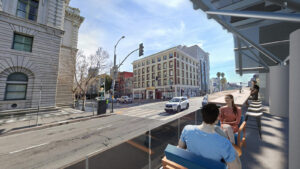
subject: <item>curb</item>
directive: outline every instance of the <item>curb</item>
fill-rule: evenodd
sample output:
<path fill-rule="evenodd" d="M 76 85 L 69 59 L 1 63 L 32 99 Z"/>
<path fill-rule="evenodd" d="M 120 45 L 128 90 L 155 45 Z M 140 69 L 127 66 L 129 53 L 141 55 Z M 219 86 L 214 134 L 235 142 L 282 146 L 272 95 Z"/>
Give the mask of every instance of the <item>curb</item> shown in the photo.
<path fill-rule="evenodd" d="M 24 132 L 39 130 L 52 127 L 68 124 L 74 123 L 82 121 L 84 121 L 97 118 L 105 117 L 113 115 L 117 115 L 115 113 L 112 113 L 108 114 L 98 115 L 92 116 L 76 119 L 66 120 L 53 123 L 46 124 L 38 126 L 31 127 L 24 129 L 22 129 L 11 131 L 6 132 L 2 134 L 0 134 L 0 137 L 16 134 Z"/>

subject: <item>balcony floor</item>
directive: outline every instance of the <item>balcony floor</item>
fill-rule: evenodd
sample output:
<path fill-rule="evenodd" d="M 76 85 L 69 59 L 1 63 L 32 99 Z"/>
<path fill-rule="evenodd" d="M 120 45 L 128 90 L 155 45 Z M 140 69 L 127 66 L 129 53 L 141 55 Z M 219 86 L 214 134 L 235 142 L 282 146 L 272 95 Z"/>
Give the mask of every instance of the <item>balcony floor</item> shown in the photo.
<path fill-rule="evenodd" d="M 244 169 L 252 169 L 256 168 L 265 169 L 284 169 L 288 168 L 288 118 L 280 117 L 272 115 L 269 113 L 264 113 L 262 120 L 262 140 L 259 136 L 258 130 L 247 127 L 246 130 L 246 142 L 247 144 L 245 148 L 243 148 L 243 153 L 241 157 L 241 161 Z M 255 119 L 249 118 L 247 125 L 250 124 L 256 124 Z"/>

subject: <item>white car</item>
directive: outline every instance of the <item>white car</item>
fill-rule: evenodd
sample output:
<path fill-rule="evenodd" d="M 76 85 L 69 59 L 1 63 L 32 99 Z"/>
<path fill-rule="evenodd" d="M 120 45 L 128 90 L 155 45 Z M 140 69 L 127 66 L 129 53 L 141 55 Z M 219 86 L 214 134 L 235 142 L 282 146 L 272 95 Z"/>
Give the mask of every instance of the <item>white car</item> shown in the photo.
<path fill-rule="evenodd" d="M 121 103 L 132 103 L 132 99 L 129 97 L 127 96 L 123 96 L 117 100 Z"/>
<path fill-rule="evenodd" d="M 187 98 L 188 97 L 175 97 L 170 100 L 170 101 L 165 104 L 165 111 L 168 112 L 179 112 L 183 109 L 188 109 L 189 107 L 189 102 Z"/>

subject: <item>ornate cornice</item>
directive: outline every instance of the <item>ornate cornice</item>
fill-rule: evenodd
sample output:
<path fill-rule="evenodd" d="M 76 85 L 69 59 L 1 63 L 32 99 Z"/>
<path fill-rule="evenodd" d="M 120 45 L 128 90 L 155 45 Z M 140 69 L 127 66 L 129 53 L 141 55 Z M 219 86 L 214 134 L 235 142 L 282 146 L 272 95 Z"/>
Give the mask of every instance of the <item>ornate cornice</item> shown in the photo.
<path fill-rule="evenodd" d="M 65 12 L 65 17 L 72 20 L 79 27 L 84 20 L 84 17 L 80 16 L 80 10 L 77 8 L 73 8 L 69 6 L 67 6 Z"/>

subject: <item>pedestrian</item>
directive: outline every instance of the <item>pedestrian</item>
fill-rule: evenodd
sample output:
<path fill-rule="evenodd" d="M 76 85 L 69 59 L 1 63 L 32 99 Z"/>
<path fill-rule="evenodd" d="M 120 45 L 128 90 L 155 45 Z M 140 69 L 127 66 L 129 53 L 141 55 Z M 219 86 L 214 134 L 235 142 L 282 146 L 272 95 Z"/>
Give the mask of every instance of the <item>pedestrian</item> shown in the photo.
<path fill-rule="evenodd" d="M 106 99 L 106 110 L 108 107 L 109 101 L 110 100 Z"/>

